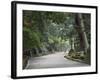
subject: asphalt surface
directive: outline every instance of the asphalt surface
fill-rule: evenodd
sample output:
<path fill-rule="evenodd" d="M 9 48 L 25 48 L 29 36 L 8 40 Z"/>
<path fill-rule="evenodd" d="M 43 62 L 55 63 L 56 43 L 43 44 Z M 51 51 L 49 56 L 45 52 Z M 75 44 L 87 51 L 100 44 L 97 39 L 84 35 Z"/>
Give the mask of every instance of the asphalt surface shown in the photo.
<path fill-rule="evenodd" d="M 27 69 L 36 69 L 49 68 L 57 68 L 70 67 L 78 67 L 83 66 L 81 67 L 86 66 L 90 66 L 87 64 L 83 63 L 74 61 L 64 58 L 65 55 L 64 52 L 56 52 L 53 54 L 51 54 L 38 57 L 31 58 L 28 60 L 28 64 L 26 68 Z"/>

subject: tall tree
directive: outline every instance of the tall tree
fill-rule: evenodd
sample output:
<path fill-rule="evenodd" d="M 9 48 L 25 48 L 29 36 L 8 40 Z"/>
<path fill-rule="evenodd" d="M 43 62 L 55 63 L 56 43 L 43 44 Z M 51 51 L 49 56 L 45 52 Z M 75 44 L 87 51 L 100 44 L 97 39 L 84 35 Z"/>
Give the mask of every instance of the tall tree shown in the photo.
<path fill-rule="evenodd" d="M 87 37 L 85 30 L 84 22 L 83 21 L 82 14 L 81 13 L 77 13 L 76 15 L 75 13 L 75 18 L 76 24 L 75 28 L 78 32 L 80 39 L 80 45 L 81 43 L 80 47 L 82 47 L 82 48 L 87 54 L 87 51 L 89 47 L 89 45 Z"/>

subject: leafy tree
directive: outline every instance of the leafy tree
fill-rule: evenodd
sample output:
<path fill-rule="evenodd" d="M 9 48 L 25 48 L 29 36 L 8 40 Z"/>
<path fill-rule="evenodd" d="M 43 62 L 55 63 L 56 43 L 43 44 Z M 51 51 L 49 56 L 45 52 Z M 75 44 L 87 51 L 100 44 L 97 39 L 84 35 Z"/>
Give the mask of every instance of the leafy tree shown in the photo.
<path fill-rule="evenodd" d="M 23 30 L 23 48 L 26 49 L 37 47 L 41 46 L 40 45 L 40 37 L 38 36 L 40 36 L 38 32 L 33 32 L 28 28 L 25 27 Z"/>
<path fill-rule="evenodd" d="M 81 51 L 85 51 L 83 52 L 87 53 L 89 48 L 91 44 L 90 35 L 91 37 L 90 28 L 90 14 L 75 13 L 59 12 L 42 11 L 38 11 L 24 10 L 23 13 L 23 46 L 24 50 L 25 50 L 29 49 L 33 54 L 38 53 L 44 53 L 44 50 L 47 54 L 48 52 L 52 51 L 62 51 L 66 50 L 70 47 L 71 51 L 72 49 L 75 50 L 76 52 Z M 49 51 L 47 52 L 45 51 Z"/>

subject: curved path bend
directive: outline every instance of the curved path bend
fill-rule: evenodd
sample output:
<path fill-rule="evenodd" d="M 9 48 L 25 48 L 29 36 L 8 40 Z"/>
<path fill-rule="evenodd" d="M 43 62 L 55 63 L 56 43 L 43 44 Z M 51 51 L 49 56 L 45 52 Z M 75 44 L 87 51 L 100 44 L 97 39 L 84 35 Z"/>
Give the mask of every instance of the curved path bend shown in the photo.
<path fill-rule="evenodd" d="M 87 64 L 74 61 L 64 58 L 64 54 L 65 56 L 64 52 L 56 52 L 53 54 L 51 54 L 38 57 L 31 58 L 28 60 L 28 64 L 26 68 L 27 69 L 35 69 L 48 68 L 54 68 L 67 67 L 75 67 L 86 66 L 90 66 Z"/>

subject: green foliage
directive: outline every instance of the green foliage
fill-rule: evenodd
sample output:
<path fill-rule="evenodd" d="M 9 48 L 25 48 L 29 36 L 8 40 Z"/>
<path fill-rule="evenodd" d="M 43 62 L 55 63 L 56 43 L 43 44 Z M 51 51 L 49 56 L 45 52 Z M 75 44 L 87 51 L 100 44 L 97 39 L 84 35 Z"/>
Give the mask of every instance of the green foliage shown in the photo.
<path fill-rule="evenodd" d="M 58 12 L 42 11 L 30 11 L 24 10 L 23 13 L 23 19 L 24 17 L 23 21 L 24 23 L 23 30 L 23 47 L 26 49 L 37 48 L 38 50 L 42 48 L 42 47 L 49 48 L 47 47 L 52 48 L 55 50 L 61 50 L 59 49 L 63 48 L 67 49 L 67 45 L 69 47 L 71 47 L 72 44 L 75 44 L 74 48 L 75 47 L 76 47 L 75 50 L 81 47 L 82 46 L 79 46 L 81 42 L 78 40 L 80 39 L 82 35 L 79 36 L 78 31 L 77 32 L 75 28 L 76 24 L 75 26 L 76 23 L 75 18 L 76 16 L 74 15 L 78 13 L 74 13 Z M 88 40 L 90 44 L 90 15 L 88 14 L 81 14 L 83 15 L 83 19 L 85 26 L 85 31 L 87 34 Z M 73 42 L 72 40 L 73 38 Z M 80 29 L 79 30 L 80 32 Z"/>
<path fill-rule="evenodd" d="M 38 36 L 40 36 L 38 32 L 34 32 L 32 31 L 28 28 L 24 27 L 23 30 L 23 44 L 25 49 L 30 48 L 39 47 L 40 45 L 40 37 Z"/>

